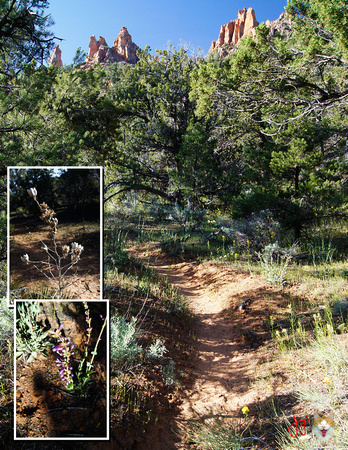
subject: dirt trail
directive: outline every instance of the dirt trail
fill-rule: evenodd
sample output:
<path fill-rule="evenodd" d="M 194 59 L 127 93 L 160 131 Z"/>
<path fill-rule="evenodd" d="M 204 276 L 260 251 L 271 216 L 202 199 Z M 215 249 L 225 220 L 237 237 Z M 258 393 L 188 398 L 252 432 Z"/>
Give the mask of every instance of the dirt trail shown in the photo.
<path fill-rule="evenodd" d="M 158 274 L 167 277 L 169 282 L 180 289 L 187 299 L 191 310 L 196 316 L 197 357 L 193 363 L 194 381 L 193 386 L 185 390 L 180 407 L 180 415 L 174 418 L 172 428 L 177 430 L 182 425 L 186 425 L 188 420 L 198 416 L 202 418 L 207 417 L 212 413 L 227 417 L 241 417 L 241 407 L 256 402 L 259 394 L 256 390 L 250 387 L 250 377 L 255 375 L 255 369 L 258 359 L 255 350 L 248 350 L 235 321 L 226 316 L 226 310 L 234 304 L 236 311 L 241 302 L 247 298 L 260 298 L 260 292 L 267 290 L 265 283 L 260 279 L 236 272 L 231 269 L 217 267 L 209 264 L 181 263 L 171 263 L 167 260 L 156 259 L 150 260 L 150 267 L 154 268 Z M 183 444 L 177 442 L 171 445 L 166 441 L 167 448 L 186 448 Z M 236 316 L 238 322 L 238 310 Z"/>

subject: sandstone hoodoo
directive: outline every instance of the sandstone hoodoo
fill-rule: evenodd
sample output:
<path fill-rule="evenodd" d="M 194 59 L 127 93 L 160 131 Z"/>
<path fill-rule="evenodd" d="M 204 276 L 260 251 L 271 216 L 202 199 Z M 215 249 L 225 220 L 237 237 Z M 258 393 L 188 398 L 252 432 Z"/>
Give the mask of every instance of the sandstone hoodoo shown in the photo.
<path fill-rule="evenodd" d="M 217 49 L 221 49 L 225 46 L 231 48 L 238 44 L 241 38 L 246 35 L 253 36 L 255 35 L 255 30 L 258 25 L 253 8 L 243 9 L 244 10 L 239 10 L 237 19 L 231 21 L 226 24 L 221 26 L 220 33 L 217 41 L 213 41 L 210 48 L 210 52 Z"/>
<path fill-rule="evenodd" d="M 49 65 L 54 65 L 58 67 L 59 67 L 63 66 L 63 63 L 61 57 L 62 52 L 58 45 L 56 45 L 49 58 L 48 57 L 48 61 Z"/>
<path fill-rule="evenodd" d="M 231 21 L 221 27 L 219 36 L 217 40 L 212 42 L 209 52 L 217 51 L 220 56 L 227 56 L 238 44 L 243 37 L 244 36 L 255 36 L 256 32 L 256 28 L 259 24 L 256 18 L 255 11 L 251 8 L 239 10 L 237 19 Z M 291 19 L 283 12 L 278 19 L 271 21 L 267 20 L 265 23 L 270 30 L 270 34 L 274 35 L 277 32 L 284 35 L 289 35 L 291 31 Z"/>
<path fill-rule="evenodd" d="M 137 53 L 139 47 L 133 43 L 132 38 L 126 27 L 122 27 L 118 36 L 114 42 L 112 47 L 109 47 L 103 37 L 99 37 L 99 40 L 96 39 L 95 35 L 91 36 L 89 46 L 89 52 L 86 61 L 86 66 L 91 66 L 97 63 L 105 64 L 115 62 L 125 62 L 134 64 L 139 60 Z"/>

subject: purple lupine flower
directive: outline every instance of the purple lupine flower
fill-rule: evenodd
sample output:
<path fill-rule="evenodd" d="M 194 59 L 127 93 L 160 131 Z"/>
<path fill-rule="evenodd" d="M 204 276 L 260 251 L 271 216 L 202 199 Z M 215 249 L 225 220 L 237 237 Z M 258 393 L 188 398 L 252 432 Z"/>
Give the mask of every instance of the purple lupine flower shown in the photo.
<path fill-rule="evenodd" d="M 70 341 L 72 340 L 68 337 L 61 336 L 62 324 L 57 331 L 52 334 L 59 340 L 59 344 L 52 347 L 52 350 L 58 354 L 58 358 L 56 360 L 56 364 L 58 368 L 58 371 L 63 381 L 68 385 L 73 383 L 73 369 L 71 365 L 70 359 L 73 354 L 72 349 L 76 346 Z"/>

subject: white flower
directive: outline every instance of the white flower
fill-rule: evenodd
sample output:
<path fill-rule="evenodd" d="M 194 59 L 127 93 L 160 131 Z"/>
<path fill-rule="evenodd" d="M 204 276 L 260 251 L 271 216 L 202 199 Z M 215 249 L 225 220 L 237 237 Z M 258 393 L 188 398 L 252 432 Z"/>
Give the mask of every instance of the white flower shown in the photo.
<path fill-rule="evenodd" d="M 27 190 L 27 191 L 30 196 L 31 197 L 35 199 L 36 199 L 37 193 L 37 192 L 36 188 L 31 188 Z"/>
<path fill-rule="evenodd" d="M 71 257 L 71 261 L 76 262 L 80 259 L 80 256 L 84 248 L 83 246 L 78 244 L 77 242 L 73 242 L 71 245 L 71 253 L 72 251 Z"/>
<path fill-rule="evenodd" d="M 67 245 L 63 245 L 62 248 L 63 253 L 63 257 L 66 257 L 68 254 L 70 250 L 70 247 Z"/>
<path fill-rule="evenodd" d="M 77 242 L 73 242 L 71 245 L 72 252 L 74 253 L 81 254 L 84 249 L 84 247 L 83 246 L 78 244 Z"/>
<path fill-rule="evenodd" d="M 25 255 L 21 256 L 21 260 L 24 262 L 28 264 L 29 262 L 29 255 L 27 254 L 23 254 Z"/>

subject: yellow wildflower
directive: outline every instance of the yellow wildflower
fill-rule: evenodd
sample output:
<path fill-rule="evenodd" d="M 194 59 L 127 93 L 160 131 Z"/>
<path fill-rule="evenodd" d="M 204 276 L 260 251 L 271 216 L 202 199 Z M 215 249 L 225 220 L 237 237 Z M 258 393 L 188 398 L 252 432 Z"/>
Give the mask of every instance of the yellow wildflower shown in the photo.
<path fill-rule="evenodd" d="M 245 415 L 247 415 L 249 412 L 250 411 L 248 407 L 246 406 L 242 408 L 242 413 Z"/>

